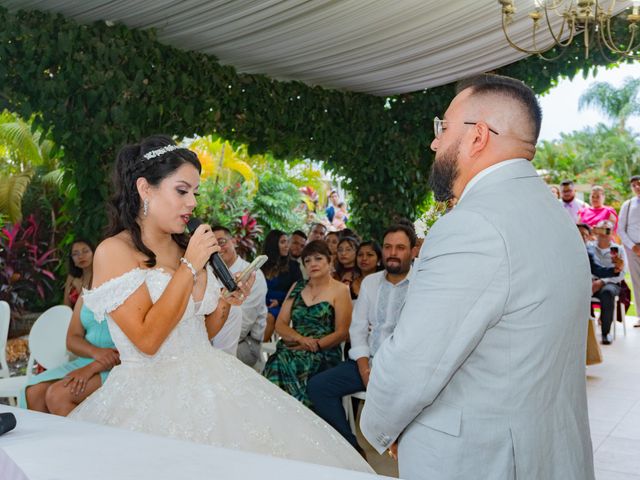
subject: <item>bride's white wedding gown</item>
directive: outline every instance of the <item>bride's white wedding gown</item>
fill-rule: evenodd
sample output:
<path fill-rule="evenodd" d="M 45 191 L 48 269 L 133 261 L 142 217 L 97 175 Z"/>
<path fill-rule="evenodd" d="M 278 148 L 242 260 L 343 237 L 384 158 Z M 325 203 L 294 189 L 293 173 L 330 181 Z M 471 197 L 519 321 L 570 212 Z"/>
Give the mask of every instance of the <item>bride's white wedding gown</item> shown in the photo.
<path fill-rule="evenodd" d="M 212 348 L 207 338 L 204 317 L 216 309 L 221 286 L 208 267 L 206 292 L 201 303 L 190 300 L 182 318 L 155 355 L 146 355 L 137 349 L 108 314 L 119 306 L 145 282 L 153 303 L 158 300 L 172 276 L 161 269 L 142 269 L 138 268 L 111 280 L 97 288 L 84 293 L 84 304 L 94 312 L 97 322 L 106 319 L 114 342 L 120 354 L 121 364 L 113 369 L 104 385 L 77 407 L 68 417 L 78 420 L 88 421 L 224 447 L 233 448 L 291 459 L 368 472 L 373 472 L 361 456 L 330 426 L 303 405 L 232 356 Z"/>

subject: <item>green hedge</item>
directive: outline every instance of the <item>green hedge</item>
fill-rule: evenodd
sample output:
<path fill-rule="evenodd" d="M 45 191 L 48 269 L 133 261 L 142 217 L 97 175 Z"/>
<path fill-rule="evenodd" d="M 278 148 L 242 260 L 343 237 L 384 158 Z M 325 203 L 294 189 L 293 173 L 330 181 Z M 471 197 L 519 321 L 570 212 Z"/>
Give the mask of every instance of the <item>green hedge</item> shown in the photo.
<path fill-rule="evenodd" d="M 40 112 L 38 123 L 51 131 L 57 143 L 65 148 L 65 167 L 72 170 L 78 186 L 77 234 L 98 239 L 105 221 L 104 202 L 108 194 L 109 171 L 119 146 L 159 132 L 181 136 L 212 133 L 248 144 L 252 153 L 270 152 L 278 158 L 309 158 L 323 160 L 328 168 L 351 180 L 347 187 L 352 195 L 351 216 L 357 229 L 365 235 L 377 235 L 394 215 L 413 217 L 428 192 L 427 177 L 431 161 L 432 118 L 445 110 L 455 90 L 450 85 L 389 98 L 306 86 L 298 82 L 279 82 L 262 75 L 238 75 L 232 67 L 222 66 L 212 57 L 196 52 L 186 52 L 159 43 L 153 30 L 133 30 L 121 25 L 109 26 L 102 22 L 84 26 L 59 15 L 34 11 L 11 13 L 0 7 L 0 100 L 25 118 Z M 499 71 L 523 79 L 539 93 L 549 88 L 560 75 L 571 75 L 594 62 L 582 58 L 579 42 L 561 62 L 547 63 L 532 57 Z"/>

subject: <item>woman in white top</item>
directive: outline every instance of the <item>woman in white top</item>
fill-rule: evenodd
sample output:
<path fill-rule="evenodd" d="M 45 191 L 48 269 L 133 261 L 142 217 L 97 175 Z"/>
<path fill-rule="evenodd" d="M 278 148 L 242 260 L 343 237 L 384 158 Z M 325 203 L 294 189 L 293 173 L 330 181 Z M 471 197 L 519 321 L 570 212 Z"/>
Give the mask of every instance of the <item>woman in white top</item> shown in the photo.
<path fill-rule="evenodd" d="M 201 224 L 189 239 L 183 233 L 195 206 L 201 168 L 197 156 L 189 150 L 177 147 L 169 137 L 155 136 L 121 149 L 116 164 L 115 195 L 111 203 L 110 236 L 97 247 L 94 259 L 94 290 L 84 292 L 84 302 L 99 321 L 106 319 L 114 342 L 120 353 L 121 365 L 114 368 L 104 385 L 71 413 L 71 417 L 150 433 L 310 462 L 371 472 L 370 466 L 332 428 L 309 410 L 234 357 L 212 348 L 209 341 L 223 326 L 231 304 L 240 304 L 251 285 L 244 285 L 227 300 L 220 295 L 221 287 L 207 263 L 208 258 L 220 249 L 209 226 Z"/>

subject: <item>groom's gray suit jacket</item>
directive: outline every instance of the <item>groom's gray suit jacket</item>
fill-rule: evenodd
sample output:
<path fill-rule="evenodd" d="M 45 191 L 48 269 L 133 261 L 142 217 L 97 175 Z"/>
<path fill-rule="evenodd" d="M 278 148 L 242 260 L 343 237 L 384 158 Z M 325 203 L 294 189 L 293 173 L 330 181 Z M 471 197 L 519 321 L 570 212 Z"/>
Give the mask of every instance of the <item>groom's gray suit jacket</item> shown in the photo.
<path fill-rule="evenodd" d="M 592 452 L 587 411 L 585 372 L 585 344 L 591 292 L 588 256 L 575 225 L 526 159 L 501 167 L 482 178 L 467 192 L 456 207 L 433 225 L 415 265 L 403 311 L 393 336 L 387 339 L 374 358 L 361 425 L 363 433 L 380 453 L 399 438 L 400 478 L 451 479 L 532 479 L 590 480 L 594 478 Z"/>

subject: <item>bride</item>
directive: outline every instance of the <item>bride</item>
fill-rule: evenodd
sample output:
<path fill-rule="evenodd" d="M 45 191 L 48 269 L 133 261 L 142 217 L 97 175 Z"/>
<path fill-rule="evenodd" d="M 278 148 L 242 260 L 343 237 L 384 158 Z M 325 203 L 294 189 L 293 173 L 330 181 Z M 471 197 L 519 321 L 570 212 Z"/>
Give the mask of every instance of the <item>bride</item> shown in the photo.
<path fill-rule="evenodd" d="M 189 240 L 184 234 L 185 226 L 195 207 L 201 166 L 197 156 L 189 150 L 177 147 L 169 137 L 155 136 L 123 148 L 118 155 L 114 176 L 115 194 L 111 202 L 109 237 L 100 244 L 94 255 L 94 289 L 84 292 L 84 304 L 93 311 L 98 322 L 106 319 L 121 360 L 104 385 L 76 408 L 69 417 L 94 422 L 203 443 L 344 468 L 372 472 L 367 463 L 336 431 L 304 406 L 235 358 L 211 347 L 210 340 L 222 327 L 232 304 L 240 304 L 250 288 L 251 280 L 225 300 L 220 294 L 221 287 L 207 263 L 211 254 L 220 250 L 209 226 L 200 224 Z"/>

